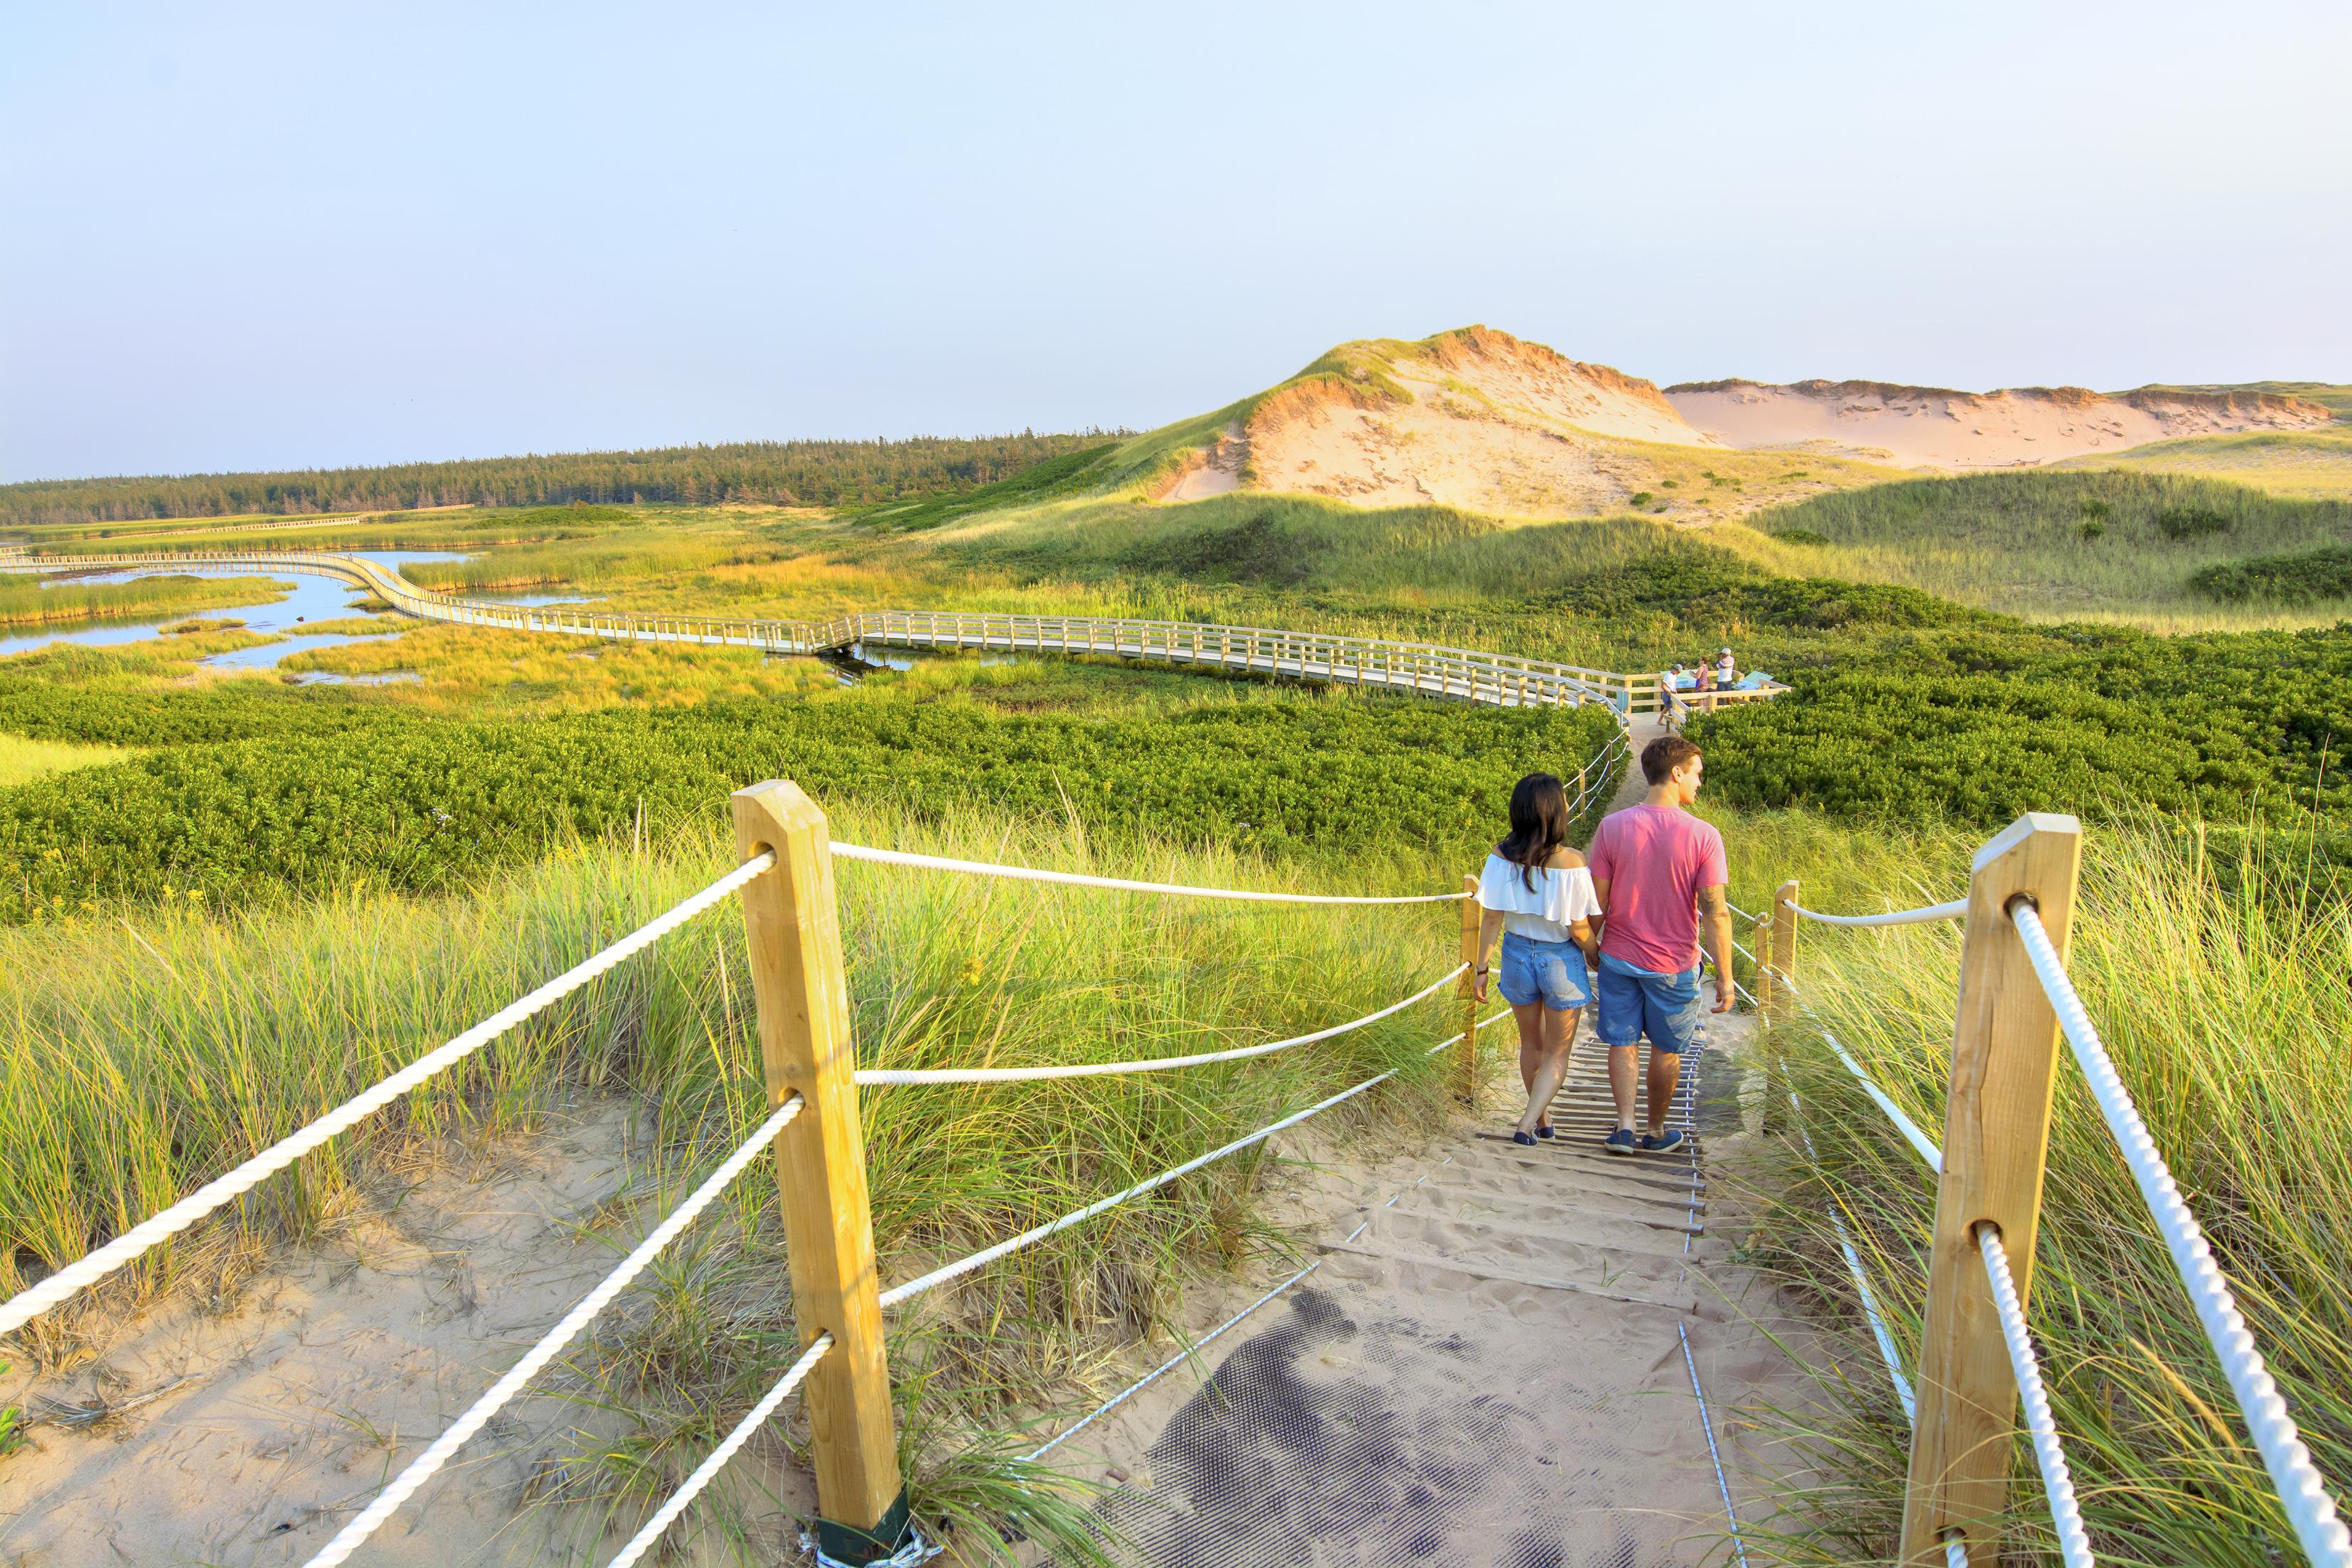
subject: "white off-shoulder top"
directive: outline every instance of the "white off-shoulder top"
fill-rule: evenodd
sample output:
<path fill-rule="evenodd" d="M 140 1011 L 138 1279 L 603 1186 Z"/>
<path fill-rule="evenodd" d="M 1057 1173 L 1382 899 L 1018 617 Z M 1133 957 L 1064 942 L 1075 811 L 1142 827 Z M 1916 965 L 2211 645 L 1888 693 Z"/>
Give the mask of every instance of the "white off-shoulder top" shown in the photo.
<path fill-rule="evenodd" d="M 1490 854 L 1481 874 L 1477 900 L 1483 909 L 1503 912 L 1505 931 L 1536 941 L 1557 942 L 1571 940 L 1570 927 L 1576 921 L 1596 917 L 1602 912 L 1588 867 L 1535 869 L 1531 889 L 1523 868 Z"/>

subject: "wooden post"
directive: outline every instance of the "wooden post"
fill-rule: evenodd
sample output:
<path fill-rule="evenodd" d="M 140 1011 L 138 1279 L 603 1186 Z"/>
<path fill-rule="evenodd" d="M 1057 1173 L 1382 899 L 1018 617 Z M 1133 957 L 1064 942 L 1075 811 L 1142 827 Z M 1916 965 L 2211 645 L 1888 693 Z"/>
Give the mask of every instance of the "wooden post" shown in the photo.
<path fill-rule="evenodd" d="M 1800 899 L 1799 880 L 1791 878 L 1782 883 L 1775 892 L 1771 910 L 1772 931 L 1769 948 L 1772 963 L 1779 974 L 1792 983 L 1790 986 L 1778 986 L 1774 1022 L 1786 1021 L 1794 1001 L 1793 986 L 1797 974 L 1799 918 L 1795 910 Z"/>
<path fill-rule="evenodd" d="M 1754 993 L 1760 1018 L 1767 1023 L 1775 1021 L 1775 963 L 1772 939 L 1775 910 L 1769 909 L 1755 917 L 1751 932 L 1756 947 L 1756 977 Z"/>
<path fill-rule="evenodd" d="M 1994 1568 L 2006 1504 L 2018 1394 L 1977 1237 L 1982 1224 L 1999 1227 L 2021 1302 L 2029 1301 L 2059 1041 L 2058 1023 L 2007 911 L 2013 900 L 2031 897 L 2063 963 L 2067 952 L 2081 848 L 2081 826 L 2072 816 L 2031 813 L 1979 849 L 1973 863 L 1960 975 L 1955 1040 L 1917 1384 L 1918 1400 L 1900 1548 L 1902 1564 L 1943 1568 L 1947 1538 L 1962 1535 L 1974 1568 Z"/>
<path fill-rule="evenodd" d="M 1462 999 L 1463 1035 L 1461 1058 L 1465 1100 L 1475 1111 L 1479 1087 L 1478 1076 L 1477 1002 L 1475 990 L 1475 969 L 1480 956 L 1478 950 L 1483 911 L 1477 898 L 1479 878 L 1465 874 L 1461 927 L 1461 962 L 1472 967 L 1462 975 L 1458 994 Z"/>
<path fill-rule="evenodd" d="M 778 1138 L 775 1148 L 797 1331 L 803 1346 L 828 1331 L 835 1342 L 802 1386 L 812 1430 L 821 1546 L 839 1561 L 862 1563 L 888 1553 L 907 1531 L 906 1500 L 897 1464 L 892 1402 L 887 1368 L 828 825 L 823 811 L 789 781 L 758 784 L 732 795 L 738 850 L 746 858 L 772 848 L 777 866 L 745 887 L 742 895 L 764 1072 L 771 1109 L 796 1091 L 805 1105 Z"/>

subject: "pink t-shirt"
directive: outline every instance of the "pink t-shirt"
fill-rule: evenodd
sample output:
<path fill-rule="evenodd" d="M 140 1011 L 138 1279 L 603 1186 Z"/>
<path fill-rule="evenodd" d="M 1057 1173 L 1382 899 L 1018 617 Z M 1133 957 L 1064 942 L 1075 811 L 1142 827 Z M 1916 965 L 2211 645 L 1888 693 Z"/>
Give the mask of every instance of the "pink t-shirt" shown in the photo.
<path fill-rule="evenodd" d="M 1696 899 L 1701 889 L 1727 884 L 1727 859 L 1722 837 L 1715 827 L 1682 809 L 1642 804 L 1609 816 L 1600 824 L 1586 856 L 1592 878 L 1610 882 L 1601 948 L 1602 954 L 1651 972 L 1685 972 L 1698 963 Z"/>

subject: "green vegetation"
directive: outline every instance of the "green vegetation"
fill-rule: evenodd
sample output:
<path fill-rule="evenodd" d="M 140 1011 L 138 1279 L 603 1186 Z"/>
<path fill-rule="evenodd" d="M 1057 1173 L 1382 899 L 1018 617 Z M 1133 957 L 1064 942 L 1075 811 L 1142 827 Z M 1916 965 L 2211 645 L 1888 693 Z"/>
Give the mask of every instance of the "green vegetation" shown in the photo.
<path fill-rule="evenodd" d="M 2090 835 L 2068 969 L 2220 1262 L 2324 1475 L 2352 1475 L 2352 1237 L 2338 1218 L 2352 1208 L 2352 1179 L 2343 1158 L 2345 1106 L 2352 1101 L 2352 997 L 2332 956 L 2352 948 L 2352 906 L 2303 855 L 2301 832 L 2253 837 L 2225 864 L 2190 835 L 2122 824 Z M 2264 1568 L 2300 1556 L 2256 1454 L 2244 1444 L 2228 1386 L 2080 1073 L 2062 1050 L 2032 1302 L 2034 1336 L 2093 1542 L 2100 1561 Z M 1831 1216 L 1852 1231 L 1907 1369 L 1916 1373 L 1935 1179 L 1802 1021 L 1776 1032 L 1813 1147 L 1789 1131 L 1764 1167 L 1796 1173 L 1764 1194 L 1773 1206 L 1754 1237 L 1758 1254 L 1810 1300 L 1837 1303 L 1849 1348 L 1814 1363 L 1826 1416 L 1791 1417 L 1811 1470 L 1773 1542 L 1780 1562 L 1822 1565 L 1892 1560 L 1909 1431 L 1867 1339 Z M 1958 962 L 1957 927 L 1809 935 L 1805 989 L 1826 1026 L 1922 1126 L 1941 1127 Z M 1801 817 L 1771 817 L 1732 832 L 1734 866 L 1746 868 L 1743 905 L 1786 872 L 1804 872 L 1808 903 L 1837 910 L 1890 908 L 1952 896 L 1964 882 L 1971 840 L 1949 835 L 1830 834 Z M 2037 1487 L 2021 1479 L 2002 1561 L 2055 1560 Z M 2021 1436 L 2015 1471 L 2034 1474 Z"/>
<path fill-rule="evenodd" d="M 1820 536 L 1832 553 L 1813 560 L 1837 575 L 1907 585 L 1960 602 L 2042 620 L 2084 618 L 2130 619 L 2160 630 L 2226 624 L 2187 586 L 2195 571 L 2252 556 L 2352 542 L 2352 500 L 2294 499 L 2214 479 L 2110 468 L 2086 472 L 2036 470 L 1923 479 L 1832 493 L 1759 515 L 1756 526 L 1785 542 L 1791 528 Z"/>
<path fill-rule="evenodd" d="M 1471 853 L 1491 836 L 1512 783 L 1539 759 L 1570 770 L 1601 751 L 1612 722 L 1601 710 L 1486 712 L 1407 699 L 1285 696 L 1116 719 L 1002 713 L 973 703 L 908 703 L 863 691 L 784 707 L 722 701 L 661 714 L 631 708 L 497 725 L 432 720 L 382 702 L 278 703 L 251 685 L 164 696 L 0 694 L 0 721 L 21 733 L 81 741 L 208 735 L 217 743 L 174 746 L 113 766 L 70 773 L 0 794 L 0 858 L 13 872 L 0 894 L 0 920 L 50 918 L 127 898 L 238 902 L 289 889 L 318 893 L 358 883 L 410 892 L 440 891 L 580 836 L 592 838 L 646 813 L 656 823 L 709 819 L 732 789 L 767 776 L 790 776 L 824 800 L 888 800 L 940 818 L 983 807 L 1075 819 L 1116 837 L 1225 843 L 1276 854 Z"/>
<path fill-rule="evenodd" d="M 465 896 L 424 904 L 345 890 L 303 905 L 221 918 L 163 903 L 132 919 L 0 935 L 0 1124 L 10 1128 L 9 1160 L 0 1163 L 0 1296 L 21 1287 L 25 1262 L 61 1263 L 352 1093 L 705 883 L 733 858 L 724 836 L 699 826 L 674 837 L 567 847 Z M 1420 988 L 1455 962 L 1452 909 L 1324 910 L 1145 900 L 845 866 L 838 878 L 860 1062 L 900 1067 L 1107 1060 L 1282 1037 L 1355 1016 Z M 210 1281 L 255 1242 L 310 1241 L 449 1152 L 541 1125 L 577 1093 L 625 1097 L 649 1121 L 621 1202 L 595 1227 L 636 1237 L 765 1113 L 740 917 L 728 906 L 583 989 L 107 1288 L 100 1305 L 116 1310 L 182 1280 Z M 1438 1112 L 1437 1065 L 1423 1053 L 1457 1026 L 1441 1001 L 1321 1045 L 1224 1068 L 1051 1083 L 869 1091 L 862 1098 L 876 1231 L 885 1270 L 899 1278 L 1113 1191 L 1379 1071 L 1402 1068 L 1399 1081 L 1332 1119 L 1412 1126 Z M 1101 1353 L 1173 1320 L 1192 1279 L 1280 1244 L 1255 1208 L 1265 1151 L 1229 1159 L 1070 1236 L 1028 1250 L 899 1317 L 893 1352 L 904 1395 L 931 1402 L 910 1421 L 919 1511 L 972 1505 L 1006 1471 L 1004 1430 L 1110 1375 Z M 772 1179 L 749 1177 L 569 1360 L 551 1390 L 580 1401 L 577 1426 L 551 1436 L 550 1495 L 597 1523 L 666 1494 L 772 1380 L 793 1337 Z M 1418 890 L 1452 882 L 1459 863 L 1333 852 L 1286 868 L 1224 849 L 1181 850 L 1143 837 L 1107 854 L 1077 825 L 964 809 L 952 823 L 835 804 L 838 837 L 951 855 L 1228 887 Z M 32 1359 L 70 1361 L 80 1342 L 70 1313 L 45 1319 L 22 1342 Z M 997 1552 L 993 1530 L 960 1535 L 966 1551 Z"/>
<path fill-rule="evenodd" d="M 2352 548 L 2336 546 L 2298 554 L 2262 557 L 2203 568 L 2190 576 L 2189 585 L 2200 593 L 2221 602 L 2265 601 L 2282 605 L 2298 605 L 2352 597 Z"/>
<path fill-rule="evenodd" d="M 109 745 L 70 744 L 0 732 L 0 790 L 73 769 L 103 765 L 125 760 L 134 753 L 125 748 Z"/>
<path fill-rule="evenodd" d="M 877 502 L 992 484 L 1040 461 L 1101 445 L 1105 432 L 1076 435 L 1022 435 L 967 439 L 917 437 L 901 441 L 785 441 L 390 466 L 383 468 L 170 478 L 133 478 L 27 482 L 0 486 L 0 526 L 168 518 L 277 515 L 472 505 L 541 507 L 559 503 L 740 502 L 786 506 L 832 506 Z"/>
<path fill-rule="evenodd" d="M 58 583 L 47 587 L 23 576 L 0 576 L 0 626 L 52 624 L 85 620 L 170 615 L 215 605 L 274 602 L 286 596 L 287 586 L 273 579 L 179 574 L 143 577 L 123 584 Z"/>
<path fill-rule="evenodd" d="M 2165 638 L 2120 630 L 2038 636 L 2018 631 L 1924 638 L 1859 667 L 1810 675 L 1784 698 L 1697 719 L 1690 731 L 1708 750 L 1710 783 L 1727 802 L 1751 807 L 1797 806 L 1907 825 L 2000 826 L 2024 810 L 2069 810 L 2113 819 L 2146 808 L 2225 820 L 2281 820 L 2318 807 L 2333 815 L 2352 807 L 2341 762 L 2352 728 L 2352 642 L 2334 633 L 2273 633 Z"/>

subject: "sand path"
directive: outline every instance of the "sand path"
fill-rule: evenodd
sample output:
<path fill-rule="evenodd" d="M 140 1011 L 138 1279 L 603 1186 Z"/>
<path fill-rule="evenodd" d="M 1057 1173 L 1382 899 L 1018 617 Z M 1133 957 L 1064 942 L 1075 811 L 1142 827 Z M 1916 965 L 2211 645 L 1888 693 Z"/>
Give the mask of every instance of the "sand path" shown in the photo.
<path fill-rule="evenodd" d="M 1489 1083 L 1476 1118 L 1463 1116 L 1409 1155 L 1311 1166 L 1301 1181 L 1314 1272 L 1053 1452 L 1052 1463 L 1113 1489 L 1101 1510 L 1130 1540 L 1129 1561 L 1157 1568 L 1259 1565 L 1651 1565 L 1722 1561 L 1730 1549 L 1725 1496 L 1752 1523 L 1783 1460 L 1742 1411 L 1760 1401 L 1802 1405 L 1806 1378 L 1765 1331 L 1801 1345 L 1811 1339 L 1764 1280 L 1730 1260 L 1739 1203 L 1710 1173 L 1752 1138 L 1751 1017 L 1711 1019 L 1709 1048 L 1687 1072 L 1676 1121 L 1698 1134 L 1698 1157 L 1618 1158 L 1596 1147 L 1608 1116 L 1602 1054 L 1586 1039 L 1553 1112 L 1560 1138 L 1527 1150 L 1506 1138 L 1517 1082 Z M 1255 1300 L 1264 1287 L 1233 1291 L 1226 1313 Z"/>

